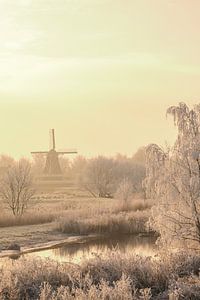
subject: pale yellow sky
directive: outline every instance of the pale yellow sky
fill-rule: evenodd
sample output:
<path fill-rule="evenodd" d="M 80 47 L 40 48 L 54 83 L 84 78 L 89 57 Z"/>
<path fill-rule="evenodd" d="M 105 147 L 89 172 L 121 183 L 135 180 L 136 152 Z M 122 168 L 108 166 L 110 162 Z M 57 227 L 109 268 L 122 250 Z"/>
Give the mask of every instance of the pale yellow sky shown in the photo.
<path fill-rule="evenodd" d="M 183 100 L 190 104 L 200 102 L 200 17 L 200 0 L 0 0 L 0 132 L 1 144 L 0 153 L 8 153 L 16 157 L 29 155 L 31 150 L 48 150 L 48 128 L 56 128 L 57 148 L 77 147 L 79 154 L 90 156 L 99 154 L 112 155 L 119 152 L 130 155 L 139 147 L 151 142 L 163 144 L 167 141 L 171 143 L 176 135 L 171 121 L 165 119 L 166 108 Z"/>

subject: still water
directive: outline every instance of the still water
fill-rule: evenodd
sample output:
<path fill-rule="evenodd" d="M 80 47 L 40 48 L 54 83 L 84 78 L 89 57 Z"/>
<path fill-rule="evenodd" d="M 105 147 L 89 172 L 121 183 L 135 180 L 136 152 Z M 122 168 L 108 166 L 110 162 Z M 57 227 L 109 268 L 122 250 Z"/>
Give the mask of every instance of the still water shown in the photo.
<path fill-rule="evenodd" d="M 155 243 L 156 239 L 155 237 L 142 237 L 126 235 L 125 236 L 111 237 L 102 238 L 98 240 L 86 242 L 87 243 L 78 243 L 71 245 L 63 245 L 54 249 L 44 250 L 24 255 L 26 257 L 34 257 L 49 258 L 59 262 L 69 262 L 79 264 L 85 259 L 92 258 L 98 255 L 104 255 L 107 251 L 112 250 L 117 250 L 123 253 L 129 253 L 129 252 L 137 254 L 144 256 L 153 256 L 156 252 L 156 247 Z"/>

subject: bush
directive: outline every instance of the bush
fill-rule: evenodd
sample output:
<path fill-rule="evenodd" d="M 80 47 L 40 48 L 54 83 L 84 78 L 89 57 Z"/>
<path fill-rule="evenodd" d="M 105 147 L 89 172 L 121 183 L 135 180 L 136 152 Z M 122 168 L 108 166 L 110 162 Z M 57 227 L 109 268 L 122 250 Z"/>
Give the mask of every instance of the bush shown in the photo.
<path fill-rule="evenodd" d="M 168 299 L 168 295 L 171 294 L 171 299 L 199 299 L 200 291 L 199 271 L 200 267 L 200 255 L 183 253 L 170 255 L 162 254 L 160 257 L 146 258 L 130 254 L 122 254 L 116 251 L 108 252 L 106 256 L 99 256 L 86 261 L 80 266 L 66 263 L 60 264 L 50 260 L 32 259 L 28 259 L 21 258 L 17 261 L 7 263 L 3 268 L 1 265 L 0 280 L 0 299 L 9 299 L 16 300 L 21 299 L 58 300 L 77 299 L 81 300 L 92 299 L 112 300 L 135 299 Z M 165 294 L 166 298 L 163 298 Z"/>
<path fill-rule="evenodd" d="M 149 217 L 149 212 L 142 212 L 139 211 L 135 212 L 131 212 L 109 213 L 105 213 L 101 212 L 88 216 L 82 215 L 78 213 L 77 214 L 73 213 L 72 216 L 60 218 L 57 223 L 56 229 L 64 233 L 83 234 L 92 234 L 90 233 L 103 234 L 119 233 L 128 234 L 136 234 L 149 232 L 149 231 L 146 225 Z"/>

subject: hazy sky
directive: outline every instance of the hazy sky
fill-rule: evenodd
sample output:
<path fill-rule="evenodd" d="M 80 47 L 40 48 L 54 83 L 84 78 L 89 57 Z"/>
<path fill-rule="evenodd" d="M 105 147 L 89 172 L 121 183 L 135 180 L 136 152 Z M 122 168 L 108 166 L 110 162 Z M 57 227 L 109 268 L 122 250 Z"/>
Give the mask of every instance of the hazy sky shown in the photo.
<path fill-rule="evenodd" d="M 49 141 L 48 128 L 55 128 L 57 136 L 57 148 L 77 147 L 80 154 L 89 156 L 99 154 L 112 155 L 119 152 L 130 155 L 140 146 L 153 142 L 162 144 L 173 141 L 175 134 L 172 122 L 165 119 L 166 108 L 181 101 L 192 103 L 200 102 L 200 16 L 200 0 L 0 0 L 0 123 L 1 153 L 8 153 L 16 157 L 23 155 L 28 156 L 31 150 L 48 150 Z"/>

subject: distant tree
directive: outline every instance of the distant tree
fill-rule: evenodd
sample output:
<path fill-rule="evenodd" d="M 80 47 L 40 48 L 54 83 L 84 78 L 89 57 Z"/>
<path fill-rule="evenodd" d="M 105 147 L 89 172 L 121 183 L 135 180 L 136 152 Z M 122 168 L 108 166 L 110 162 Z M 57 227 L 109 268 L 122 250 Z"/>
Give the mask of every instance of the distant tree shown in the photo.
<path fill-rule="evenodd" d="M 32 164 L 32 171 L 35 176 L 42 174 L 44 170 L 46 161 L 46 155 L 42 154 L 34 154 Z"/>
<path fill-rule="evenodd" d="M 132 157 L 132 159 L 135 163 L 140 164 L 144 166 L 146 165 L 146 146 L 142 146 L 144 147 L 140 147 L 135 153 Z"/>
<path fill-rule="evenodd" d="M 14 158 L 13 158 L 10 156 L 5 154 L 1 154 L 0 157 L 0 167 L 3 167 L 8 168 L 14 165 L 15 161 Z"/>
<path fill-rule="evenodd" d="M 107 158 L 102 156 L 98 156 L 97 158 L 90 159 L 84 173 L 84 177 L 82 183 L 87 190 L 94 196 L 99 197 L 111 197 L 113 196 L 114 186 L 115 177 L 114 176 L 114 160 L 110 158 Z"/>
<path fill-rule="evenodd" d="M 146 162 L 147 160 L 146 167 L 146 176 L 143 182 L 143 185 L 145 190 L 146 198 L 150 198 L 153 199 L 157 197 L 157 190 L 159 181 L 163 174 L 165 161 L 166 161 L 167 153 L 165 153 L 164 149 L 155 144 L 151 144 L 146 147 Z"/>
<path fill-rule="evenodd" d="M 14 216 L 22 216 L 27 208 L 29 203 L 35 192 L 32 182 L 31 169 L 31 165 L 26 159 L 21 159 L 20 161 L 15 163 L 15 165 L 8 169 L 2 178 L 0 184 L 0 196 L 2 200 L 6 203 L 11 210 Z"/>
<path fill-rule="evenodd" d="M 173 240 L 176 245 L 186 245 L 190 247 L 195 247 L 199 248 L 200 244 L 200 105 L 195 106 L 191 111 L 185 103 L 179 103 L 179 105 L 170 107 L 166 112 L 174 117 L 174 123 L 178 130 L 177 138 L 173 147 L 169 150 L 165 152 L 158 146 L 154 144 L 150 145 L 147 149 L 147 159 L 148 163 L 146 184 L 150 195 L 156 199 L 156 204 L 153 210 L 151 225 L 161 234 L 161 241 L 167 243 L 167 245 L 174 245 L 169 241 Z"/>
<path fill-rule="evenodd" d="M 126 203 L 133 195 L 133 185 L 131 181 L 127 178 L 125 178 L 127 177 L 123 178 L 119 185 L 115 194 L 116 198 L 120 199 L 121 200 Z"/>
<path fill-rule="evenodd" d="M 60 156 L 59 159 L 59 161 L 62 173 L 68 176 L 69 178 L 71 175 L 71 164 L 70 160 L 66 157 L 64 156 Z"/>
<path fill-rule="evenodd" d="M 85 185 L 84 182 L 86 181 L 85 178 L 86 174 L 86 169 L 88 162 L 88 161 L 85 157 L 81 156 L 76 156 L 72 161 L 71 166 L 71 170 L 70 175 L 71 173 L 71 178 L 79 188 L 84 189 L 85 189 Z"/>
<path fill-rule="evenodd" d="M 124 179 L 125 178 L 132 184 L 132 188 L 133 192 L 138 193 L 142 192 L 142 181 L 144 180 L 145 176 L 145 166 L 137 163 L 131 158 L 124 157 L 123 159 L 115 159 L 115 179 L 116 189 L 118 189 L 119 185 Z"/>
<path fill-rule="evenodd" d="M 15 161 L 12 157 L 11 157 L 7 155 L 4 154 L 0 155 L 0 177 L 4 175 L 7 170 L 14 165 Z"/>
<path fill-rule="evenodd" d="M 142 187 L 142 181 L 145 176 L 145 168 L 143 165 L 135 163 L 132 159 L 118 154 L 115 158 L 109 158 L 101 156 L 94 158 L 88 160 L 84 162 L 84 166 L 81 171 L 79 175 L 79 183 L 88 191 L 95 197 L 113 197 L 120 188 L 125 178 L 131 185 L 131 190 L 136 193 L 141 191 Z"/>

